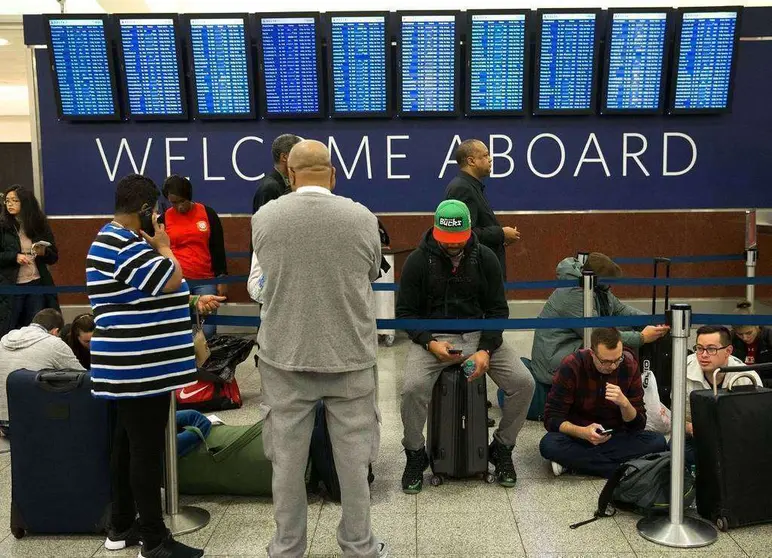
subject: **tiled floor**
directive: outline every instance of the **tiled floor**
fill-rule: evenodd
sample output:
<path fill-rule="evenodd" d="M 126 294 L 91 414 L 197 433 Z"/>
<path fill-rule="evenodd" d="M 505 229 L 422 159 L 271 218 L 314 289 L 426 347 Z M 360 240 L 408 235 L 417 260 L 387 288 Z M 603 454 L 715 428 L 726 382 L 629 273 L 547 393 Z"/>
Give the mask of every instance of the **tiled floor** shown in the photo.
<path fill-rule="evenodd" d="M 381 347 L 379 355 L 380 401 L 383 418 L 382 445 L 375 469 L 376 479 L 372 488 L 372 522 L 377 535 L 389 543 L 392 557 L 412 556 L 505 557 L 526 556 L 649 557 L 688 554 L 726 558 L 736 556 L 772 557 L 772 526 L 742 529 L 719 535 L 719 541 L 706 549 L 679 552 L 649 543 L 636 534 L 636 516 L 619 512 L 616 517 L 600 520 L 573 531 L 567 526 L 592 516 L 603 480 L 580 477 L 553 477 L 547 463 L 538 455 L 538 443 L 543 433 L 542 425 L 528 421 L 516 448 L 517 487 L 508 490 L 478 481 L 452 482 L 436 488 L 427 485 L 417 497 L 402 494 L 399 483 L 404 463 L 398 395 L 402 386 L 404 358 L 409 341 L 399 336 L 394 348 Z M 223 496 L 219 497 L 182 497 L 182 504 L 194 504 L 208 509 L 213 517 L 209 526 L 180 540 L 205 549 L 208 556 L 265 556 L 264 549 L 274 530 L 270 500 Z M 0 454 L 0 557 L 25 556 L 36 557 L 136 556 L 136 549 L 117 554 L 103 550 L 101 537 L 27 537 L 17 541 L 8 532 L 11 470 L 9 454 Z M 340 516 L 339 505 L 316 501 L 309 506 L 309 552 L 311 556 L 333 556 L 339 553 L 334 531 Z M 250 358 L 239 368 L 238 375 L 245 404 L 240 410 L 217 413 L 229 424 L 248 424 L 260 419 L 259 377 Z M 532 334 L 528 332 L 506 333 L 506 340 L 525 355 L 529 354 Z M 492 402 L 495 386 L 489 381 Z M 491 416 L 499 418 L 499 410 L 494 408 Z"/>

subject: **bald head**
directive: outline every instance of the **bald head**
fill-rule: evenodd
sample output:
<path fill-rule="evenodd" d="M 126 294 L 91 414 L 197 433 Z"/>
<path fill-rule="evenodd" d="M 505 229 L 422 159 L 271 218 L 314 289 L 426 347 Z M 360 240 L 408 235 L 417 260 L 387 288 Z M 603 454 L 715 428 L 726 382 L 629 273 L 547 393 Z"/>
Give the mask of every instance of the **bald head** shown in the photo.
<path fill-rule="evenodd" d="M 335 182 L 335 170 L 331 164 L 330 152 L 324 144 L 315 140 L 303 140 L 293 146 L 290 152 L 287 163 L 291 187 L 295 190 L 300 187 L 313 185 L 333 189 Z"/>
<path fill-rule="evenodd" d="M 479 179 L 490 175 L 492 162 L 490 156 L 488 148 L 483 142 L 477 139 L 464 140 L 456 149 L 455 154 L 456 161 L 459 166 L 459 170 L 466 172 Z"/>

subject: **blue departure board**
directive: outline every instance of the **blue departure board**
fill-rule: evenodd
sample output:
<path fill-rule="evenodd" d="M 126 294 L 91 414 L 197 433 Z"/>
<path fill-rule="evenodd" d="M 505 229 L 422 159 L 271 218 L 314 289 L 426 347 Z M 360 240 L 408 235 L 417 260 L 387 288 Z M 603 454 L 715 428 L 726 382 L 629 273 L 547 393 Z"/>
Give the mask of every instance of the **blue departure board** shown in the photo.
<path fill-rule="evenodd" d="M 331 99 L 333 116 L 372 116 L 388 114 L 387 59 L 387 48 L 386 15 L 341 15 L 329 14 L 330 24 Z"/>
<path fill-rule="evenodd" d="M 52 16 L 48 19 L 49 27 L 49 49 L 54 70 L 54 81 L 59 103 L 59 115 L 64 119 L 117 119 L 119 115 L 116 99 L 114 76 L 105 33 L 105 21 L 101 18 L 61 18 Z"/>
<path fill-rule="evenodd" d="M 469 62 L 467 106 L 469 114 L 515 114 L 522 113 L 524 109 L 526 34 L 526 17 L 524 13 L 495 14 L 491 13 L 470 13 L 469 18 L 468 42 Z"/>
<path fill-rule="evenodd" d="M 410 15 L 402 14 L 400 29 L 401 62 L 400 77 L 400 90 L 399 95 L 402 115 L 453 114 L 457 112 L 457 80 L 456 14 Z"/>
<path fill-rule="evenodd" d="M 308 16 L 261 18 L 261 45 L 264 91 L 265 115 L 269 117 L 282 116 L 319 116 L 321 112 L 320 99 L 320 75 L 318 27 L 318 17 Z"/>
<path fill-rule="evenodd" d="M 162 16 L 142 18 L 131 16 L 119 19 L 125 84 L 127 92 L 129 112 L 132 118 L 183 118 L 187 116 L 182 86 L 180 61 L 175 22 L 175 18 Z"/>
<path fill-rule="evenodd" d="M 252 90 L 245 17 L 193 16 L 189 23 L 189 42 L 192 61 L 195 104 L 195 113 L 201 117 L 249 117 L 254 115 Z"/>
<path fill-rule="evenodd" d="M 736 45 L 738 11 L 727 11 L 699 12 L 684 12 L 679 37 L 676 42 L 678 50 L 675 72 L 675 82 L 671 110 L 686 112 L 696 111 L 707 112 L 715 112 L 729 109 L 732 74 Z"/>
<path fill-rule="evenodd" d="M 659 112 L 662 108 L 663 76 L 667 34 L 667 12 L 615 12 L 611 14 L 610 30 L 606 42 L 607 54 L 605 68 L 606 75 L 603 108 L 603 112 Z"/>
<path fill-rule="evenodd" d="M 592 113 L 595 98 L 596 52 L 597 46 L 596 27 L 597 13 L 592 12 L 564 13 L 543 12 L 541 16 L 541 23 L 538 35 L 538 48 L 537 52 L 538 66 L 536 104 L 535 113 Z"/>

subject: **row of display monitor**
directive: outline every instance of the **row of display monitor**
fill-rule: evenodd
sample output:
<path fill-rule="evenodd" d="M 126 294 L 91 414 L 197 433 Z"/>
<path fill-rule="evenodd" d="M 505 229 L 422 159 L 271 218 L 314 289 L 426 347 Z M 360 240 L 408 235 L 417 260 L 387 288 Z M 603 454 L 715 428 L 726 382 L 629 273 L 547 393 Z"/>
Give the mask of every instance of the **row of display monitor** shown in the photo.
<path fill-rule="evenodd" d="M 121 112 L 115 77 L 120 74 L 128 119 L 188 118 L 185 72 L 190 73 L 192 113 L 195 118 L 242 118 L 319 117 L 323 115 L 321 41 L 324 20 L 328 52 L 329 113 L 333 117 L 436 116 L 460 114 L 460 12 L 397 12 L 397 108 L 391 103 L 390 13 L 326 13 L 323 21 L 320 13 L 242 15 L 185 15 L 48 16 L 49 47 L 61 119 L 119 119 Z M 536 11 L 535 69 L 530 71 L 529 36 L 532 18 L 529 10 L 471 10 L 466 12 L 465 114 L 470 115 L 521 115 L 527 113 L 531 75 L 533 79 L 533 114 L 594 114 L 597 90 L 601 91 L 600 113 L 716 113 L 730 109 L 741 7 L 691 9 L 618 9 L 607 11 L 602 86 L 598 88 L 603 10 L 596 9 L 544 10 Z M 253 69 L 250 29 L 255 22 L 259 70 Z M 115 72 L 111 43 L 115 35 L 121 72 Z M 666 108 L 665 103 L 669 63 L 673 68 Z M 187 46 L 188 65 L 182 63 L 181 42 Z M 669 49 L 674 33 L 672 65 Z"/>

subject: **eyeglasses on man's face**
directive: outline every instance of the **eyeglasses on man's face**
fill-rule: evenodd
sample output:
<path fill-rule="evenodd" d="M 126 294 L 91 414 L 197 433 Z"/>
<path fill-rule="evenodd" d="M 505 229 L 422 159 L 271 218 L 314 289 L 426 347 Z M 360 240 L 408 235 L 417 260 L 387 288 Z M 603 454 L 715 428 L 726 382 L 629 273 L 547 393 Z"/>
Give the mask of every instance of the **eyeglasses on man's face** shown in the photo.
<path fill-rule="evenodd" d="M 618 367 L 624 360 L 624 355 L 616 359 L 606 360 L 607 359 L 602 359 L 595 353 L 593 353 L 598 363 L 604 367 L 610 368 L 611 367 Z"/>
<path fill-rule="evenodd" d="M 717 347 L 715 346 L 707 346 L 707 347 L 700 345 L 695 345 L 692 350 L 699 355 L 700 354 L 706 353 L 711 356 L 715 356 L 719 350 L 727 349 L 729 345 Z"/>

